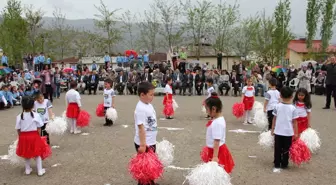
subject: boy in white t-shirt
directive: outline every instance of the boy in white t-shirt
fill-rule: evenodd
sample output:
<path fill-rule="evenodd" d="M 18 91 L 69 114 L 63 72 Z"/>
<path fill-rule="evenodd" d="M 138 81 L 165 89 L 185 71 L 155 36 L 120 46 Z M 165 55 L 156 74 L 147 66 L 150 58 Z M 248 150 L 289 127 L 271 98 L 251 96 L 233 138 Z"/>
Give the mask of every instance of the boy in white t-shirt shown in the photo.
<path fill-rule="evenodd" d="M 105 112 L 108 108 L 115 108 L 115 95 L 116 97 L 114 90 L 112 89 L 113 83 L 114 82 L 110 79 L 106 79 L 104 83 L 105 88 L 104 91 L 104 108 Z M 104 126 L 111 126 L 113 125 L 113 121 L 109 119 L 105 118 L 105 122 Z"/>
<path fill-rule="evenodd" d="M 269 80 L 269 84 L 270 90 L 267 91 L 265 95 L 264 110 L 265 113 L 267 113 L 268 121 L 269 125 L 268 130 L 271 130 L 272 126 L 273 118 L 273 111 L 276 106 L 280 101 L 280 92 L 276 89 L 277 81 L 275 78 L 273 78 Z"/>
<path fill-rule="evenodd" d="M 135 124 L 135 135 L 134 140 L 136 151 L 139 153 L 143 153 L 147 151 L 147 149 L 151 149 L 155 152 L 156 148 L 157 126 L 157 122 L 156 113 L 154 108 L 151 104 L 154 97 L 154 91 L 155 87 L 151 83 L 147 82 L 143 82 L 138 85 L 138 89 L 139 101 L 136 106 L 134 114 Z M 154 184 L 154 182 L 151 183 Z"/>
<path fill-rule="evenodd" d="M 294 139 L 298 139 L 298 128 L 297 121 L 298 115 L 297 111 L 295 107 L 292 103 L 293 91 L 290 87 L 282 87 L 281 92 L 282 103 L 277 104 L 273 111 L 274 119 L 273 117 L 272 133 L 275 137 L 274 138 L 274 167 L 273 172 L 278 173 L 281 171 L 280 168 L 285 169 L 288 167 L 289 154 L 289 150 L 291 146 L 293 137 L 294 135 Z"/>
<path fill-rule="evenodd" d="M 51 103 L 47 98 L 46 100 L 42 94 L 38 94 L 37 96 L 36 94 L 34 105 L 34 112 L 38 113 L 44 125 L 41 128 L 41 136 L 45 136 L 47 140 L 47 142 L 50 146 L 50 139 L 49 134 L 45 129 L 47 124 L 49 123 L 50 119 L 54 119 L 54 115 L 52 111 L 52 107 L 53 107 Z"/>

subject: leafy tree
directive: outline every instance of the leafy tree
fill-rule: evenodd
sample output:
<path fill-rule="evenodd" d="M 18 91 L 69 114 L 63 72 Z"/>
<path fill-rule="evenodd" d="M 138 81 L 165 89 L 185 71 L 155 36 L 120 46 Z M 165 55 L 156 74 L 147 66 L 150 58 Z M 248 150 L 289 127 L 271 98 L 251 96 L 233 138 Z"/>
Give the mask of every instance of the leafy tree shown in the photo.
<path fill-rule="evenodd" d="M 41 32 L 41 28 L 43 25 L 43 20 L 42 20 L 44 13 L 41 9 L 39 9 L 35 11 L 33 5 L 32 5 L 25 7 L 25 15 L 29 33 L 28 37 L 32 52 L 34 53 L 36 52 L 37 42 L 39 39 L 39 33 Z"/>
<path fill-rule="evenodd" d="M 320 33 L 322 40 L 322 51 L 325 52 L 326 52 L 329 45 L 329 41 L 331 40 L 333 33 L 332 29 L 335 21 L 335 16 L 334 10 L 335 0 L 324 0 L 322 6 L 323 6 L 322 13 L 322 18 L 321 33 Z"/>
<path fill-rule="evenodd" d="M 306 13 L 306 20 L 307 38 L 307 47 L 310 51 L 311 52 L 313 48 L 312 47 L 312 41 L 316 35 L 318 20 L 319 22 L 320 10 L 320 6 L 321 8 L 320 1 L 321 0 L 308 0 L 308 5 Z"/>
<path fill-rule="evenodd" d="M 136 19 L 135 15 L 131 15 L 133 14 L 128 10 L 127 11 L 123 13 L 121 17 L 121 21 L 122 21 L 123 25 L 122 27 L 125 33 L 127 33 L 128 39 L 124 39 L 125 42 L 124 43 L 127 47 L 129 49 L 133 49 L 135 48 L 136 34 L 135 32 L 134 34 L 134 22 Z"/>
<path fill-rule="evenodd" d="M 121 40 L 121 30 L 116 27 L 117 18 L 116 18 L 115 14 L 118 10 L 118 9 L 111 11 L 107 7 L 102 0 L 100 2 L 100 6 L 95 6 L 99 13 L 94 15 L 97 19 L 95 19 L 95 22 L 96 26 L 107 34 L 107 38 L 103 40 L 106 45 L 109 53 L 111 53 L 112 46 Z"/>

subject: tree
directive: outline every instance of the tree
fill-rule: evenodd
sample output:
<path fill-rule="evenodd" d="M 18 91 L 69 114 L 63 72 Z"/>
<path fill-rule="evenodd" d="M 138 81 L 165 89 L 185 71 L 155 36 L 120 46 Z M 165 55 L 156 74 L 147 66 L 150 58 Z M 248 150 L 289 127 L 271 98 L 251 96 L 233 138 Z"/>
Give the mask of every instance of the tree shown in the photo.
<path fill-rule="evenodd" d="M 39 9 L 35 11 L 33 5 L 32 5 L 25 7 L 25 15 L 27 23 L 29 34 L 29 40 L 32 51 L 34 54 L 36 51 L 36 44 L 39 37 L 39 33 L 41 30 L 42 25 L 43 27 L 43 20 L 42 20 L 44 13 L 41 9 Z"/>
<path fill-rule="evenodd" d="M 335 21 L 335 17 L 334 8 L 335 0 L 324 0 L 323 3 L 323 8 L 322 13 L 323 19 L 322 17 L 321 33 L 320 33 L 322 41 L 322 50 L 323 52 L 327 52 L 327 49 L 329 45 L 329 41 L 331 40 L 333 33 L 332 29 Z"/>
<path fill-rule="evenodd" d="M 273 37 L 274 41 L 277 60 L 276 59 L 275 65 L 278 65 L 280 60 L 284 61 L 283 60 L 285 56 L 289 41 L 291 40 L 292 36 L 291 32 L 290 31 L 289 24 L 291 17 L 290 1 L 288 0 L 283 0 L 279 2 L 279 3 L 276 7 L 274 14 L 276 24 Z"/>
<path fill-rule="evenodd" d="M 94 16 L 98 19 L 95 19 L 95 22 L 96 26 L 107 34 L 107 38 L 103 40 L 105 41 L 104 42 L 107 46 L 108 52 L 111 53 L 111 49 L 113 45 L 114 44 L 121 40 L 121 31 L 116 26 L 117 19 L 115 15 L 115 13 L 120 9 L 118 9 L 111 11 L 108 8 L 104 3 L 102 0 L 100 2 L 100 6 L 96 6 L 95 4 L 95 8 L 99 11 L 99 14 L 95 14 Z"/>
<path fill-rule="evenodd" d="M 132 21 L 136 20 L 136 19 L 135 15 L 131 15 L 133 14 L 128 10 L 122 14 L 121 19 L 121 20 L 123 24 L 122 28 L 123 28 L 125 33 L 127 33 L 128 39 L 124 39 L 125 42 L 124 43 L 128 49 L 134 49 L 135 45 L 136 37 L 134 31 L 133 33 L 134 27 L 134 22 Z"/>
<path fill-rule="evenodd" d="M 84 30 L 84 28 L 81 30 L 75 30 L 73 31 L 75 36 L 74 39 L 74 47 L 76 52 L 80 53 L 83 55 L 81 56 L 86 56 L 95 54 L 95 47 L 98 35 L 89 31 Z"/>
<path fill-rule="evenodd" d="M 196 45 L 197 46 L 195 54 L 198 61 L 200 57 L 202 49 L 202 40 L 210 33 L 211 27 L 211 20 L 213 17 L 212 9 L 213 9 L 211 2 L 205 0 L 199 1 L 197 1 L 196 5 L 191 5 L 190 0 L 185 3 L 184 6 L 185 10 L 186 8 L 186 17 L 187 21 L 185 27 L 188 33 L 191 37 L 193 41 L 194 45 Z"/>
<path fill-rule="evenodd" d="M 139 22 L 138 20 L 138 25 L 140 32 L 140 37 L 138 41 L 138 44 L 142 47 L 148 48 L 151 52 L 155 53 L 159 47 L 159 43 L 158 39 L 160 26 L 156 9 L 155 7 L 151 5 L 151 10 L 149 11 L 145 11 Z"/>
<path fill-rule="evenodd" d="M 317 27 L 318 22 L 320 14 L 320 0 L 308 0 L 308 6 L 306 12 L 306 20 L 307 38 L 307 47 L 310 51 L 311 52 L 313 48 L 312 47 L 312 41 L 316 35 Z"/>
<path fill-rule="evenodd" d="M 183 24 L 181 20 L 181 16 L 182 8 L 179 3 L 178 3 L 174 0 L 167 1 L 165 0 L 155 0 L 153 6 L 155 6 L 157 10 L 160 24 L 161 24 L 160 29 L 160 33 L 163 37 L 164 44 L 163 44 L 165 49 L 170 50 L 170 52 L 173 52 L 173 48 L 180 44 L 180 43 L 182 39 L 182 34 L 184 33 Z"/>
<path fill-rule="evenodd" d="M 17 0 L 8 0 L 6 6 L 3 11 L 3 21 L 0 28 L 2 37 L 1 39 L 3 47 L 4 52 L 8 54 L 9 60 L 9 65 L 17 64 L 18 60 L 21 64 L 22 59 L 27 43 L 27 34 L 28 34 L 26 21 L 21 16 L 23 11 L 22 9 L 21 2 Z"/>

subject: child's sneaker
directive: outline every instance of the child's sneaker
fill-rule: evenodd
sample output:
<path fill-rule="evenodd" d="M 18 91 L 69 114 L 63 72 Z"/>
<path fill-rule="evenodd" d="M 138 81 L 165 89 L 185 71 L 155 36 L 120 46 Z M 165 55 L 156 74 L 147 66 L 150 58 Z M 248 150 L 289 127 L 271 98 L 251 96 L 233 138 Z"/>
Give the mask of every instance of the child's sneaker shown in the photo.
<path fill-rule="evenodd" d="M 30 169 L 26 169 L 25 172 L 26 175 L 30 175 L 32 171 L 32 168 L 28 168 Z"/>
<path fill-rule="evenodd" d="M 279 168 L 273 168 L 273 173 L 280 173 L 281 171 L 281 169 Z"/>
<path fill-rule="evenodd" d="M 38 173 L 38 176 L 43 176 L 46 172 L 46 170 L 45 169 L 41 169 Z"/>
<path fill-rule="evenodd" d="M 243 125 L 249 125 L 249 124 L 246 119 L 243 123 Z"/>
<path fill-rule="evenodd" d="M 80 134 L 81 132 L 81 130 L 76 130 L 75 129 L 74 134 Z"/>

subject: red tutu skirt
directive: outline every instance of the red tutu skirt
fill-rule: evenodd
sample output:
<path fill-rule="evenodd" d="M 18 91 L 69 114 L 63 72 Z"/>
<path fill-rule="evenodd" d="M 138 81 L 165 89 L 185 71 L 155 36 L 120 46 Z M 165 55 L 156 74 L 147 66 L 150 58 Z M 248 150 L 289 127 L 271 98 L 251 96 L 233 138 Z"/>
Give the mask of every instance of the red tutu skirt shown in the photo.
<path fill-rule="evenodd" d="M 40 156 L 42 156 L 43 153 L 45 148 L 45 145 L 43 141 L 38 132 L 39 131 L 31 131 L 29 132 L 20 132 L 19 137 L 18 144 L 16 150 L 16 154 L 20 157 L 28 159 L 33 158 Z"/>
<path fill-rule="evenodd" d="M 254 97 L 250 97 L 244 96 L 243 102 L 245 106 L 245 110 L 252 110 L 254 102 Z"/>
<path fill-rule="evenodd" d="M 168 98 L 167 96 L 164 96 L 163 103 L 164 106 L 163 113 L 165 116 L 170 116 L 174 115 L 173 102 L 173 96 L 172 94 L 168 94 Z"/>
<path fill-rule="evenodd" d="M 221 165 L 223 165 L 223 167 L 227 173 L 231 173 L 235 165 L 234 161 L 230 152 L 226 145 L 227 144 L 223 144 L 223 145 L 219 147 L 219 151 L 218 155 L 219 161 L 217 162 Z M 205 147 L 206 150 L 207 148 L 207 152 L 204 151 L 202 153 L 204 154 L 201 154 L 202 160 L 205 162 L 209 162 L 213 157 L 213 148 Z M 207 157 L 203 155 L 205 154 L 207 153 Z"/>
<path fill-rule="evenodd" d="M 173 98 L 173 95 L 172 94 L 168 94 L 168 98 L 167 95 L 165 95 L 163 101 L 163 105 L 166 105 L 167 102 L 172 102 Z"/>
<path fill-rule="evenodd" d="M 47 143 L 47 138 L 48 137 L 45 136 L 41 137 L 41 138 L 43 142 L 43 147 L 41 157 L 43 161 L 45 159 L 52 155 L 52 151 L 50 147 Z"/>
<path fill-rule="evenodd" d="M 77 118 L 79 114 L 80 110 L 79 111 L 79 107 L 77 103 L 69 103 L 68 107 L 67 105 L 66 117 L 69 118 Z"/>
<path fill-rule="evenodd" d="M 298 129 L 298 133 L 299 135 L 308 128 L 308 118 L 306 117 L 301 117 L 297 118 Z"/>

